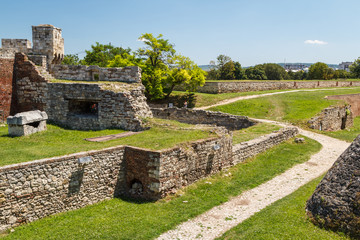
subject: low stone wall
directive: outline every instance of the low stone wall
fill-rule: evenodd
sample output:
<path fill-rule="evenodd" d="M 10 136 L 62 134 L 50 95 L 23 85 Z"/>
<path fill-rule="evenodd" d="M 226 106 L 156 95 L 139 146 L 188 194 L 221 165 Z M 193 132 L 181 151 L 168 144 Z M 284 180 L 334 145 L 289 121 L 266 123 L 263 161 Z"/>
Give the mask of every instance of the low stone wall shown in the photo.
<path fill-rule="evenodd" d="M 255 80 L 251 81 L 221 82 L 206 82 L 204 86 L 198 88 L 197 92 L 208 93 L 223 93 L 238 92 L 261 91 L 269 90 L 290 89 L 313 88 L 343 87 L 360 86 L 360 81 L 329 81 L 331 80 L 323 81 L 262 81 L 260 82 Z M 174 89 L 178 90 L 185 90 L 181 86 Z"/>
<path fill-rule="evenodd" d="M 335 131 L 344 129 L 353 126 L 353 118 L 352 114 L 351 107 L 350 105 L 346 105 L 342 106 L 331 106 L 322 110 L 322 112 L 316 116 L 310 119 L 308 122 L 309 127 L 313 129 L 317 129 L 323 131 Z"/>
<path fill-rule="evenodd" d="M 239 116 L 218 112 L 209 111 L 184 108 L 179 108 L 173 107 L 175 108 L 152 108 L 153 116 L 161 119 L 178 120 L 176 121 L 192 124 L 210 124 L 225 127 L 230 130 L 236 130 L 249 127 L 257 123 L 253 120 L 252 120 L 245 116 Z"/>
<path fill-rule="evenodd" d="M 233 146 L 233 164 L 235 165 L 244 161 L 248 158 L 254 156 L 259 153 L 263 152 L 268 149 L 272 147 L 297 135 L 299 131 L 297 127 L 289 127 L 280 130 L 276 132 L 263 136 L 259 138 L 237 144 Z"/>
<path fill-rule="evenodd" d="M 39 160 L 31 162 L 0 167 L 0 231 L 13 227 L 25 222 L 30 222 L 53 214 L 83 207 L 124 193 L 124 173 L 123 158 L 125 147 L 122 146 L 98 151 L 84 152 L 61 157 Z M 83 164 L 79 163 L 80 158 L 84 159 L 88 158 L 93 160 L 91 162 Z"/>
<path fill-rule="evenodd" d="M 119 68 L 103 68 L 96 66 L 72 65 L 52 65 L 50 71 L 51 74 L 57 79 L 77 80 L 82 81 L 117 81 L 135 83 L 141 83 L 141 70 L 139 67 L 135 66 Z"/>
<path fill-rule="evenodd" d="M 219 137 L 184 144 L 170 149 L 156 151 L 126 146 L 120 146 L 99 150 L 79 153 L 58 157 L 0 167 L 0 231 L 53 214 L 83 207 L 103 200 L 121 196 L 139 197 L 149 199 L 158 199 L 164 196 L 207 176 L 211 175 L 245 160 L 297 134 L 297 128 L 288 128 L 255 140 L 232 146 L 232 135 L 224 128 L 214 128 Z"/>
<path fill-rule="evenodd" d="M 218 172 L 233 165 L 232 150 L 232 135 L 227 134 L 219 138 L 210 139 L 203 141 L 198 141 L 190 144 L 184 147 L 179 147 L 172 149 L 162 151 L 160 157 L 160 167 L 158 171 L 159 177 L 160 184 L 159 188 L 160 194 L 162 197 L 171 192 L 173 192 L 182 187 L 190 184 L 200 179 Z"/>

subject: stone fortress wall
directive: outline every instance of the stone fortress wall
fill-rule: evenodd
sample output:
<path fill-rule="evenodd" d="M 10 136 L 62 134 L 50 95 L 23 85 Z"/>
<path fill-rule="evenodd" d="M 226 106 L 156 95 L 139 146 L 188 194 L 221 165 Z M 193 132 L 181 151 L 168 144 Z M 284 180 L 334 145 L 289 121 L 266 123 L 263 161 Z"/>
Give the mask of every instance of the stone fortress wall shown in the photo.
<path fill-rule="evenodd" d="M 255 125 L 257 122 L 245 116 L 240 116 L 228 114 L 226 113 L 209 111 L 184 108 L 179 108 L 173 107 L 175 108 L 151 108 L 154 117 L 165 119 L 174 120 L 190 124 L 214 124 L 218 126 L 223 126 L 230 130 L 235 130 L 249 127 Z"/>
<path fill-rule="evenodd" d="M 168 149 L 156 151 L 127 146 L 119 146 L 105 149 L 86 152 L 0 167 L 0 231 L 17 226 L 22 223 L 29 222 L 57 213 L 80 208 L 109 198 L 125 196 L 145 198 L 151 200 L 163 197 L 204 177 L 211 175 L 245 160 L 245 159 L 296 135 L 299 131 L 295 127 L 284 129 L 261 138 L 233 146 L 231 133 L 222 127 L 213 129 L 218 133 L 218 137 L 193 142 Z"/>
<path fill-rule="evenodd" d="M 64 79 L 78 81 L 118 81 L 132 83 L 141 83 L 141 70 L 139 67 L 135 66 L 119 68 L 103 68 L 96 66 L 72 65 L 52 65 L 50 71 L 53 77 L 57 79 Z"/>
<path fill-rule="evenodd" d="M 198 88 L 198 92 L 215 94 L 220 93 L 243 92 L 257 91 L 276 90 L 286 89 L 319 88 L 339 87 L 343 87 L 360 86 L 360 81 L 309 81 L 261 81 L 257 81 L 247 81 L 225 82 L 206 82 L 204 86 Z M 174 90 L 184 90 L 181 86 Z"/>
<path fill-rule="evenodd" d="M 31 42 L 25 39 L 3 39 L 0 51 L 0 64 L 5 67 L 1 69 L 0 74 L 1 90 L 0 121 L 4 120 L 9 116 L 21 112 L 35 110 L 47 111 L 50 120 L 56 123 L 73 129 L 88 130 L 93 130 L 109 128 L 122 128 L 128 130 L 138 131 L 144 129 L 142 118 L 153 117 L 147 104 L 144 94 L 145 89 L 141 82 L 140 68 L 136 67 L 112 68 L 101 68 L 97 66 L 75 66 L 59 65 L 64 55 L 64 41 L 61 35 L 61 29 L 48 25 L 32 26 L 33 38 L 33 48 Z M 77 83 L 55 81 L 54 77 L 67 80 L 82 81 Z M 52 76 L 48 71 L 54 74 Z M 110 80 L 113 84 L 108 83 Z"/>
<path fill-rule="evenodd" d="M 47 77 L 40 73 L 39 68 L 35 64 L 28 60 L 27 56 L 18 52 L 16 55 L 15 66 L 17 70 L 15 74 L 16 82 L 15 95 L 16 111 L 21 112 L 36 110 L 45 111 L 48 115 L 50 120 L 56 123 L 73 129 L 88 130 L 93 130 L 111 128 L 120 128 L 135 131 L 139 131 L 144 129 L 141 118 L 152 117 L 151 111 L 146 103 L 146 99 L 144 95 L 144 86 L 139 82 L 135 82 L 131 84 L 123 83 L 112 84 L 108 83 L 89 84 L 85 82 L 52 82 L 48 81 Z M 89 108 L 94 105 L 93 111 Z"/>

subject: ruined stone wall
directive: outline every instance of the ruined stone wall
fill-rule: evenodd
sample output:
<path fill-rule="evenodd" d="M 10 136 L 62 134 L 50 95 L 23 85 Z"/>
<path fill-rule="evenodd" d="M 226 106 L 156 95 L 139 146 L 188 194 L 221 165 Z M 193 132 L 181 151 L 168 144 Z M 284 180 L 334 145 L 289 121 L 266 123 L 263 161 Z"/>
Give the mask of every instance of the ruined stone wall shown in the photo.
<path fill-rule="evenodd" d="M 152 117 L 152 113 L 146 103 L 143 84 L 134 84 L 130 90 L 122 89 L 119 92 L 105 89 L 110 85 L 77 83 L 48 83 L 47 105 L 45 109 L 50 119 L 59 124 L 67 126 L 73 129 L 89 130 L 112 128 L 120 128 L 135 131 L 143 130 L 143 124 L 141 118 Z M 79 113 L 72 111 L 69 106 L 72 101 L 85 102 L 89 102 L 92 104 L 97 104 L 97 114 Z"/>
<path fill-rule="evenodd" d="M 6 119 L 10 114 L 12 101 L 13 85 L 13 75 L 14 59 L 5 57 L 0 53 L 0 122 L 4 122 Z"/>
<path fill-rule="evenodd" d="M 37 110 L 45 111 L 47 102 L 46 103 L 46 98 L 48 90 L 47 82 L 45 78 L 41 76 L 38 70 L 35 65 L 31 62 L 25 54 L 21 53 L 16 53 L 15 58 L 14 71 L 14 75 L 15 83 L 13 91 L 14 97 L 14 107 L 11 112 L 12 115 L 21 112 Z"/>
<path fill-rule="evenodd" d="M 13 227 L 25 222 L 30 222 L 53 214 L 83 207 L 87 205 L 95 203 L 105 199 L 109 199 L 124 193 L 125 189 L 123 159 L 125 147 L 122 146 L 98 151 L 93 151 L 65 156 L 0 167 L 0 231 Z M 79 158 L 90 157 L 92 161 L 86 164 L 79 164 Z"/>
<path fill-rule="evenodd" d="M 2 49 L 10 51 L 14 53 L 17 52 L 27 53 L 31 52 L 31 43 L 29 40 L 25 39 L 3 39 L 1 40 L 2 44 Z"/>
<path fill-rule="evenodd" d="M 173 108 L 152 108 L 153 116 L 159 118 L 173 120 L 178 120 L 176 121 L 192 124 L 211 124 L 219 126 L 223 126 L 231 130 L 235 130 L 249 127 L 257 123 L 245 116 L 240 116 L 232 115 L 220 112 L 216 112 L 203 110 L 199 110 L 184 108 Z"/>
<path fill-rule="evenodd" d="M 198 180 L 232 166 L 293 136 L 297 133 L 297 128 L 287 129 L 261 138 L 257 141 L 244 143 L 239 147 L 232 147 L 232 135 L 223 128 L 217 128 L 218 137 L 192 142 L 169 149 L 155 151 L 127 146 L 120 146 L 99 150 L 80 153 L 0 167 L 0 231 L 53 214 L 83 207 L 110 198 L 122 196 L 129 196 L 150 199 L 158 199 Z"/>
<path fill-rule="evenodd" d="M 204 86 L 198 88 L 198 92 L 209 93 L 221 93 L 238 92 L 261 91 L 269 90 L 290 89 L 313 88 L 343 87 L 360 86 L 360 82 L 358 81 L 322 81 L 265 81 L 259 82 L 255 80 L 251 81 L 221 82 L 206 82 Z M 176 88 L 176 90 L 184 90 L 181 86 Z"/>
<path fill-rule="evenodd" d="M 337 231 L 341 231 L 351 235 L 355 239 L 360 239 L 360 136 L 358 136 L 349 147 L 349 148 L 344 151 L 336 161 L 316 188 L 313 194 L 307 202 L 306 208 L 307 214 L 312 222 L 321 227 Z"/>
<path fill-rule="evenodd" d="M 82 81 L 117 81 L 133 83 L 141 83 L 141 71 L 139 67 L 135 66 L 126 67 L 120 68 L 103 68 L 96 66 L 74 65 L 52 65 L 50 71 L 50 73 L 57 79 L 77 80 Z"/>
<path fill-rule="evenodd" d="M 259 153 L 263 152 L 272 147 L 297 135 L 299 131 L 297 127 L 288 127 L 262 137 L 258 138 L 245 142 L 240 143 L 233 146 L 233 164 L 235 165 L 244 161 L 248 158 L 254 156 Z"/>
<path fill-rule="evenodd" d="M 49 119 L 59 124 L 67 126 L 73 129 L 88 130 L 93 130 L 109 128 L 121 128 L 136 131 L 143 130 L 143 124 L 141 118 L 152 117 L 152 113 L 146 103 L 146 99 L 144 95 L 144 86 L 140 83 L 135 83 L 131 84 L 125 83 L 108 84 L 110 83 L 97 84 L 75 83 L 51 83 L 41 74 L 35 64 L 28 60 L 27 56 L 21 53 L 17 53 L 15 63 L 15 76 L 16 82 L 14 90 L 14 107 L 11 114 L 27 111 L 35 110 L 39 110 L 47 112 Z M 70 110 L 70 104 L 75 101 L 78 104 L 96 104 L 96 114 L 78 113 Z"/>
<path fill-rule="evenodd" d="M 160 163 L 160 169 L 156 169 L 155 174 L 159 174 L 160 194 L 162 197 L 169 193 L 173 192 L 182 187 L 191 184 L 200 179 L 209 176 L 233 165 L 232 150 L 232 135 L 226 134 L 219 138 L 211 139 L 194 142 L 184 147 L 161 151 Z"/>
<path fill-rule="evenodd" d="M 351 109 L 351 106 L 347 105 L 343 105 L 345 106 L 331 106 L 322 110 L 322 112 L 316 116 L 310 119 L 308 122 L 309 127 L 313 129 L 317 129 L 323 131 L 335 131 L 344 129 L 353 126 L 353 117 Z"/>

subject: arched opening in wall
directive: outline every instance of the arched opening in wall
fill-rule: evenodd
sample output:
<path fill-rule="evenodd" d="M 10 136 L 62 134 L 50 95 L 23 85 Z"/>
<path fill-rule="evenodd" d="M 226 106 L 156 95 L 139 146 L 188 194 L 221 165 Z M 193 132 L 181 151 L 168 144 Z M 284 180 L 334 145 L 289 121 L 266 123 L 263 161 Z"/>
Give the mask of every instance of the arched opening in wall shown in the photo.
<path fill-rule="evenodd" d="M 134 180 L 130 181 L 129 186 L 129 190 L 130 188 L 129 193 L 132 195 L 142 195 L 143 191 L 143 185 L 141 181 L 137 179 L 132 179 Z"/>

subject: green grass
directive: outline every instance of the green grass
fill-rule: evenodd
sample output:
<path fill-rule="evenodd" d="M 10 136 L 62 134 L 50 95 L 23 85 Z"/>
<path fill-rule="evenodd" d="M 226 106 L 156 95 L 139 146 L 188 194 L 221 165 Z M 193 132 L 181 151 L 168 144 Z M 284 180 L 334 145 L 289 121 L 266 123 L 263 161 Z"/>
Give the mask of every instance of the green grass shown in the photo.
<path fill-rule="evenodd" d="M 326 81 L 330 81 L 334 82 L 341 81 L 360 81 L 360 79 L 341 79 L 323 80 L 318 80 L 315 79 L 311 80 L 206 80 L 206 82 L 269 82 L 273 81 L 278 82 L 309 82 Z"/>
<path fill-rule="evenodd" d="M 293 123 L 302 126 L 306 126 L 307 120 L 319 113 L 325 108 L 331 105 L 336 105 L 342 101 L 324 99 L 325 96 L 343 94 L 347 94 L 360 93 L 360 88 L 356 88 L 354 89 L 338 89 L 322 91 L 304 92 L 294 92 L 271 96 L 267 96 L 259 98 L 239 101 L 229 104 L 211 108 L 210 110 L 219 111 L 237 115 L 243 115 L 251 117 L 285 121 Z"/>
<path fill-rule="evenodd" d="M 51 216 L 17 228 L 4 239 L 152 239 L 164 232 L 173 228 L 180 223 L 196 216 L 215 206 L 225 202 L 244 191 L 255 187 L 281 173 L 294 165 L 308 160 L 311 155 L 320 150 L 321 145 L 313 140 L 306 138 L 306 144 L 297 144 L 290 140 L 275 147 L 242 164 L 232 167 L 228 172 L 224 171 L 209 178 L 200 181 L 178 192 L 177 196 L 170 197 L 153 203 L 145 202 L 133 202 L 120 199 L 113 199 L 77 210 Z"/>
<path fill-rule="evenodd" d="M 128 145 L 156 150 L 168 148 L 172 147 L 179 143 L 197 140 L 207 138 L 215 135 L 208 130 L 198 129 L 192 129 L 194 126 L 173 121 L 156 119 L 149 119 L 147 124 L 152 128 L 139 134 L 105 142 L 92 142 L 86 141 L 83 139 L 120 133 L 125 131 L 117 129 L 96 131 L 85 131 L 69 130 L 48 124 L 48 130 L 24 137 L 8 137 L 8 127 L 0 127 L 0 166 L 23 162 L 33 160 L 57 156 L 84 151 L 99 149 L 119 145 Z"/>
<path fill-rule="evenodd" d="M 326 240 L 350 239 L 343 234 L 339 234 L 319 228 L 312 224 L 308 219 L 305 212 L 305 207 L 307 199 L 311 196 L 322 177 L 320 177 L 305 185 L 293 193 L 269 206 L 229 231 L 219 238 L 224 240 L 235 239 L 249 239 L 253 240 L 262 239 L 293 239 Z"/>
<path fill-rule="evenodd" d="M 254 139 L 264 135 L 272 133 L 272 132 L 280 129 L 281 127 L 280 126 L 266 123 L 259 123 L 255 125 L 248 128 L 243 129 L 235 131 L 233 131 L 233 144 L 236 144 Z"/>
<path fill-rule="evenodd" d="M 246 96 L 258 94 L 272 93 L 275 92 L 290 91 L 294 89 L 282 89 L 284 90 L 279 90 L 259 91 L 255 92 L 255 91 L 251 92 L 247 92 L 227 93 L 214 94 L 206 93 L 194 93 L 196 97 L 196 103 L 195 107 L 200 107 L 209 106 L 217 103 L 224 100 L 233 98 L 241 96 Z M 172 95 L 176 96 L 180 95 L 184 95 L 188 94 L 186 92 L 178 91 L 173 91 Z"/>

